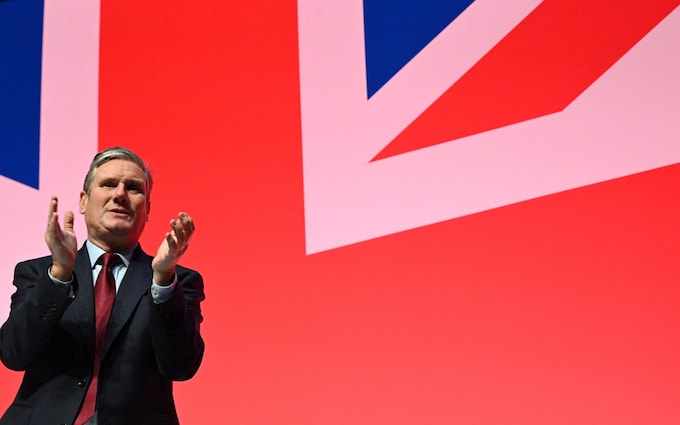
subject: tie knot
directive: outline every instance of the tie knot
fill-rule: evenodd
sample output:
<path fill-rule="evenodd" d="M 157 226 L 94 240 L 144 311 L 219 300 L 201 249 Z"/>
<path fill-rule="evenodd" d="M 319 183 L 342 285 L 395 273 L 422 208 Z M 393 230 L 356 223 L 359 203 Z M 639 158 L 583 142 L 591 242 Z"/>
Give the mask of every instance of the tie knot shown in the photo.
<path fill-rule="evenodd" d="M 111 268 L 118 264 L 120 261 L 120 257 L 114 253 L 108 253 L 108 252 L 103 254 L 100 258 L 101 258 L 102 267 L 105 268 Z"/>

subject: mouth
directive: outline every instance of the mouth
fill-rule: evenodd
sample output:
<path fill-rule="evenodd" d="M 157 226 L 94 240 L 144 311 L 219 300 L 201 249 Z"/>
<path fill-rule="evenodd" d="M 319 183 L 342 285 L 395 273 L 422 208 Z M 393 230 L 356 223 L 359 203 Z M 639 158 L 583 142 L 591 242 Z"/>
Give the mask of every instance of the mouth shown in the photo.
<path fill-rule="evenodd" d="M 116 208 L 109 210 L 109 212 L 114 214 L 117 215 L 122 215 L 129 216 L 131 215 L 130 212 L 124 209 Z"/>

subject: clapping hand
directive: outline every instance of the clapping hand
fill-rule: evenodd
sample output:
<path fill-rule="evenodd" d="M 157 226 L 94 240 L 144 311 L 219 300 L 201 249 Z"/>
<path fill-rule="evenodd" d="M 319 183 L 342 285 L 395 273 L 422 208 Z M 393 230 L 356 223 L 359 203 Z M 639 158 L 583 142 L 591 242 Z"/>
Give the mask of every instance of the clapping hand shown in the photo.
<path fill-rule="evenodd" d="M 56 279 L 63 281 L 69 281 L 72 275 L 77 251 L 77 245 L 76 236 L 74 230 L 74 215 L 72 211 L 69 211 L 64 214 L 64 224 L 63 228 L 59 225 L 58 206 L 58 198 L 55 196 L 51 198 L 46 232 L 45 233 L 45 240 L 52 256 L 53 265 L 50 270 L 51 275 Z"/>
<path fill-rule="evenodd" d="M 162 286 L 171 284 L 174 276 L 176 266 L 180 258 L 187 250 L 191 237 L 195 230 L 195 226 L 191 217 L 186 212 L 180 212 L 177 218 L 170 220 L 171 231 L 167 232 L 152 262 L 153 278 L 155 283 Z"/>

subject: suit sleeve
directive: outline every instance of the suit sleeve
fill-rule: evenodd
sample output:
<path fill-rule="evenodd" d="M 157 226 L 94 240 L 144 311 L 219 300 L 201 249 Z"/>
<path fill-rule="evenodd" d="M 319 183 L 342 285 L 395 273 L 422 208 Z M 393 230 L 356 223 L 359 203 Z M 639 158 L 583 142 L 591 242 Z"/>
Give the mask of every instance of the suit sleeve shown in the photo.
<path fill-rule="evenodd" d="M 0 329 L 0 357 L 4 365 L 13 370 L 25 370 L 40 357 L 48 345 L 57 328 L 58 324 L 66 309 L 72 301 L 70 285 L 57 285 L 48 277 L 48 269 L 51 264 L 50 259 L 40 259 L 20 263 L 16 266 L 14 276 L 14 284 L 16 290 L 12 297 L 9 317 Z"/>
<path fill-rule="evenodd" d="M 149 296 L 151 316 L 151 335 L 158 367 L 161 373 L 168 379 L 178 381 L 190 379 L 197 371 L 201 363 L 204 351 L 204 342 L 200 333 L 200 325 L 203 320 L 199 303 L 205 299 L 203 279 L 200 274 L 195 271 L 178 266 L 177 270 L 178 282 L 171 298 L 162 304 L 155 304 Z"/>

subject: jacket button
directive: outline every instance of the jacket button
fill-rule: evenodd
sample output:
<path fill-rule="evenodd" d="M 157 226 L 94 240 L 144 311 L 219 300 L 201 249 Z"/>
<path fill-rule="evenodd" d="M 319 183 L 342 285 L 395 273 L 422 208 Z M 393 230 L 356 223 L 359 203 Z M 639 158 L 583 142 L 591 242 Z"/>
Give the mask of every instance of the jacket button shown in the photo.
<path fill-rule="evenodd" d="M 82 379 L 77 382 L 77 385 L 81 388 L 82 388 L 86 385 L 87 381 L 86 379 Z"/>

